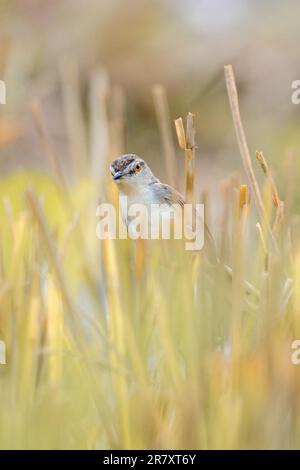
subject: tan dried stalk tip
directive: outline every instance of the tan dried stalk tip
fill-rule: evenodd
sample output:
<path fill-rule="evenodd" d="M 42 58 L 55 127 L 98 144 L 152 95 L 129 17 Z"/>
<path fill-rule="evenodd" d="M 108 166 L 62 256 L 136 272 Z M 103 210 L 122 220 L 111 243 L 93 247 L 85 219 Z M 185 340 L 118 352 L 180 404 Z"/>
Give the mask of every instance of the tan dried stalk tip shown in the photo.
<path fill-rule="evenodd" d="M 262 151 L 256 151 L 255 155 L 257 160 L 261 166 L 262 170 L 269 180 L 271 185 L 272 195 L 272 200 L 275 207 L 279 207 L 279 206 L 281 202 L 275 182 L 273 177 L 266 160 L 265 159 Z"/>
<path fill-rule="evenodd" d="M 242 209 L 245 204 L 246 204 L 247 200 L 247 195 L 248 187 L 245 183 L 244 185 L 240 185 L 240 208 Z"/>
<path fill-rule="evenodd" d="M 180 148 L 184 150 L 186 150 L 186 139 L 184 127 L 182 118 L 181 117 L 175 120 L 175 125 L 178 142 Z"/>
<path fill-rule="evenodd" d="M 263 172 L 266 174 L 268 173 L 268 168 L 265 160 L 261 151 L 256 151 L 255 155 L 257 160 L 259 163 L 261 167 Z"/>
<path fill-rule="evenodd" d="M 191 150 L 195 148 L 195 114 L 189 112 L 187 116 L 186 135 L 186 148 Z"/>

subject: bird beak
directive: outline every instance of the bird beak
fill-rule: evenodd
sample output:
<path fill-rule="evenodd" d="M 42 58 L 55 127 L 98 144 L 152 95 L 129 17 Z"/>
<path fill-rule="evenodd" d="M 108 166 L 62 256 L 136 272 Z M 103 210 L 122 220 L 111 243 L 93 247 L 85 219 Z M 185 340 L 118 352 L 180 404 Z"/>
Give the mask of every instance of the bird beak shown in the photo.
<path fill-rule="evenodd" d="M 112 175 L 114 180 L 119 180 L 123 175 L 124 174 L 120 171 L 116 173 L 115 173 Z"/>
<path fill-rule="evenodd" d="M 110 171 L 114 180 L 116 180 L 120 179 L 123 175 L 123 173 L 121 171 L 115 172 L 114 168 L 111 165 L 110 170 Z"/>

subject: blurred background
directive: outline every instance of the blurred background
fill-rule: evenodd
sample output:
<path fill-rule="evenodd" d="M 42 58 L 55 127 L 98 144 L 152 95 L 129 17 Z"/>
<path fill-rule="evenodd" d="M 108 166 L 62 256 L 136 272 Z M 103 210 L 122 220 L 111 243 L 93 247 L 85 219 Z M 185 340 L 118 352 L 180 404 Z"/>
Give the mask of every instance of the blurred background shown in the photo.
<path fill-rule="evenodd" d="M 298 370 L 291 362 L 291 343 L 300 336 L 300 298 L 299 189 L 300 107 L 291 103 L 292 81 L 300 79 L 299 32 L 300 3 L 296 1 L 215 0 L 0 0 L 0 79 L 6 81 L 6 105 L 0 105 L 0 339 L 6 343 L 7 364 L 0 369 L 0 448 L 168 449 L 173 448 L 300 448 L 300 383 Z M 172 183 L 170 176 L 176 176 L 178 189 L 184 191 L 184 156 L 177 143 L 173 120 L 192 111 L 196 116 L 196 197 L 207 203 L 209 225 L 217 239 L 218 262 L 211 263 L 200 253 L 193 257 L 170 244 L 136 243 L 132 240 L 98 240 L 95 235 L 96 223 L 95 210 L 99 200 L 117 201 L 117 193 L 108 170 L 110 161 L 125 152 L 136 153 L 145 158 L 161 181 Z M 258 213 L 249 192 L 234 130 L 224 78 L 224 64 L 232 64 L 238 88 L 242 118 L 265 210 Z M 264 175 L 255 159 L 255 150 L 262 150 L 275 178 L 279 196 L 274 197 L 274 183 L 268 172 Z"/>
<path fill-rule="evenodd" d="M 2 0 L 0 6 L 1 20 L 0 37 L 1 57 L 0 74 L 7 87 L 7 105 L 0 108 L 0 172 L 4 174 L 18 168 L 31 167 L 45 167 L 45 159 L 41 158 L 34 131 L 29 106 L 34 97 L 41 101 L 51 139 L 59 159 L 67 163 L 69 157 L 67 124 L 62 95 L 66 65 L 71 62 L 77 68 L 81 89 L 81 102 L 85 118 L 86 144 L 90 145 L 88 121 L 89 85 L 92 76 L 100 69 L 112 85 L 121 87 L 124 98 L 126 122 L 126 151 L 138 153 L 149 161 L 159 176 L 164 179 L 161 144 L 152 97 L 152 86 L 159 82 L 166 88 L 172 120 L 191 111 L 196 113 L 198 153 L 197 167 L 199 171 L 200 188 L 210 187 L 223 178 L 224 172 L 240 169 L 240 161 L 232 124 L 223 74 L 223 64 L 231 63 L 235 70 L 241 102 L 241 110 L 251 152 L 262 149 L 280 180 L 280 175 L 283 171 L 283 155 L 292 147 L 296 148 L 300 142 L 298 129 L 300 121 L 300 109 L 291 103 L 291 82 L 299 77 L 300 67 L 297 44 L 299 36 L 299 2 L 294 1 L 200 0 L 175 1 L 113 0 L 108 1 L 86 0 Z"/>

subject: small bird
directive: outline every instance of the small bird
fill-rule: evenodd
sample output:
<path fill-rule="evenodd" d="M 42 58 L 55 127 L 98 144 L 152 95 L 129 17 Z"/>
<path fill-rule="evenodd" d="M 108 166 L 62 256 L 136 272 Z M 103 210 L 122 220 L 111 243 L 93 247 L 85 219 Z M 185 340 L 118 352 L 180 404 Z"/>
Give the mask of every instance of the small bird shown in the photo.
<path fill-rule="evenodd" d="M 130 199 L 130 203 L 137 202 L 146 204 L 146 205 L 155 203 L 160 204 L 164 203 L 171 204 L 179 204 L 182 208 L 184 204 L 184 199 L 181 194 L 169 185 L 161 183 L 158 178 L 156 178 L 149 167 L 144 160 L 134 154 L 126 154 L 113 161 L 110 167 L 111 173 L 115 182 L 118 184 L 120 192 L 125 195 Z"/>
<path fill-rule="evenodd" d="M 164 206 L 161 211 L 168 213 L 174 215 L 174 211 L 171 212 L 171 208 L 175 206 L 183 210 L 185 203 L 184 197 L 176 190 L 167 184 L 162 183 L 153 173 L 145 161 L 135 154 L 126 154 L 114 160 L 111 164 L 110 169 L 113 179 L 118 185 L 121 196 L 127 196 L 127 201 L 128 207 L 133 204 L 142 204 L 150 209 L 153 204 Z M 122 200 L 121 203 L 121 210 L 122 218 L 126 226 L 130 234 L 130 221 L 128 217 L 127 207 L 122 207 Z M 211 233 L 205 225 L 205 232 L 212 238 Z"/>

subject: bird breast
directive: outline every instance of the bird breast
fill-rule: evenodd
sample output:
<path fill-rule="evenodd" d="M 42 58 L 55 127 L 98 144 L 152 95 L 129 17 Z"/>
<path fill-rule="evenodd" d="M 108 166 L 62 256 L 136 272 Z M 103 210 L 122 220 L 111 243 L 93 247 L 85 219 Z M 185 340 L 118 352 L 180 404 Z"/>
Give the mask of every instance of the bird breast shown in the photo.
<path fill-rule="evenodd" d="M 159 201 L 156 195 L 150 190 L 144 190 L 136 194 L 125 195 L 127 194 L 121 194 L 120 206 L 122 219 L 127 229 L 129 234 L 132 238 L 136 238 L 136 225 L 141 223 L 145 226 L 150 238 L 151 230 L 155 232 L 156 225 L 162 226 L 165 224 L 170 224 L 177 216 L 177 214 L 173 207 L 163 201 Z M 132 207 L 134 205 L 140 205 L 147 214 L 145 216 L 139 211 L 138 206 Z M 160 232 L 160 230 L 157 226 L 157 231 Z"/>

